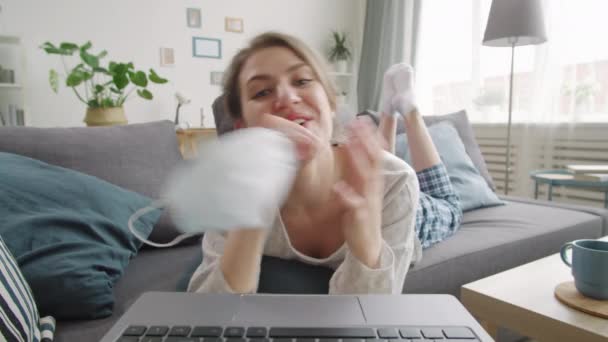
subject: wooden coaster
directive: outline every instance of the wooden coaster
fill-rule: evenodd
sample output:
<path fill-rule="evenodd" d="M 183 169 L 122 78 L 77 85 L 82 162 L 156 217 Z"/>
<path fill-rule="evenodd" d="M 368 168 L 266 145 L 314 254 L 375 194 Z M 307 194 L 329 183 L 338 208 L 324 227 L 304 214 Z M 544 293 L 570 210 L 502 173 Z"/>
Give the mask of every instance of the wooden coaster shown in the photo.
<path fill-rule="evenodd" d="M 586 297 L 579 293 L 575 286 L 574 281 L 569 281 L 559 284 L 555 289 L 555 295 L 558 300 L 567 305 L 577 310 L 596 316 L 608 319 L 608 300 L 598 300 Z"/>

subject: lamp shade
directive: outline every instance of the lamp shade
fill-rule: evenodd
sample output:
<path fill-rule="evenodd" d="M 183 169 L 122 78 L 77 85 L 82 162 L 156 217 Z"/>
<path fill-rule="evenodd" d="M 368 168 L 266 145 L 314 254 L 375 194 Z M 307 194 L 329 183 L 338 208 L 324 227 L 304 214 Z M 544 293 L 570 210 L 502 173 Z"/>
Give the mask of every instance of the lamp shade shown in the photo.
<path fill-rule="evenodd" d="M 541 0 L 493 0 L 492 2 L 487 24 L 482 44 L 488 46 L 513 46 L 532 45 L 544 43 L 547 39 L 546 34 L 542 9 Z"/>

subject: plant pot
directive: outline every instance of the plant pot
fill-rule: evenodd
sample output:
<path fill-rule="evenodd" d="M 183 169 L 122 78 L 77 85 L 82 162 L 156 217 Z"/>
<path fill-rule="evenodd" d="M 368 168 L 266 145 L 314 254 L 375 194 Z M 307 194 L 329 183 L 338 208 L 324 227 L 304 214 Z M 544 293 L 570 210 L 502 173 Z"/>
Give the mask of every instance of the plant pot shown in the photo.
<path fill-rule="evenodd" d="M 347 60 L 338 60 L 335 62 L 335 66 L 336 72 L 341 73 L 346 73 L 347 71 Z"/>
<path fill-rule="evenodd" d="M 87 108 L 85 119 L 83 121 L 89 126 L 103 126 L 120 125 L 127 124 L 127 120 L 125 116 L 123 107 L 111 107 L 109 108 Z"/>

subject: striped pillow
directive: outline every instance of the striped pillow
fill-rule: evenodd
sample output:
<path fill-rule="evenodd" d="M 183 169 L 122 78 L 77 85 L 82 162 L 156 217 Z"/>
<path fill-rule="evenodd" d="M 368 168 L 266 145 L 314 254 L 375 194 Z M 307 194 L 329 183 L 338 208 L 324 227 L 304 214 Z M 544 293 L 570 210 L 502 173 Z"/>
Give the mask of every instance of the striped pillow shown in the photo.
<path fill-rule="evenodd" d="M 50 316 L 40 319 L 36 305 L 29 286 L 23 277 L 15 260 L 0 236 L 0 340 L 7 341 L 25 341 L 48 342 L 52 341 L 55 328 L 55 320 Z"/>

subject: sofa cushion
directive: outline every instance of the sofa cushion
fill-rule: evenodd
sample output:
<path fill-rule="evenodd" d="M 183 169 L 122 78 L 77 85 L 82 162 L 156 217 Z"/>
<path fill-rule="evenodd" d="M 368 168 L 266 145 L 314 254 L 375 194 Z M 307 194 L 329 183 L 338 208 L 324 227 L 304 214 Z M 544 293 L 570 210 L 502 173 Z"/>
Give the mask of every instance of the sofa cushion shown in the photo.
<path fill-rule="evenodd" d="M 462 110 L 454 113 L 443 115 L 429 115 L 423 117 L 426 124 L 430 126 L 443 121 L 450 121 L 456 129 L 465 147 L 466 151 L 473 163 L 492 190 L 496 190 L 494 183 L 485 163 L 484 159 L 474 134 L 473 129 L 467 117 L 466 111 Z M 397 134 L 404 133 L 403 123 L 400 117 Z"/>
<path fill-rule="evenodd" d="M 461 285 L 489 276 L 557 252 L 565 242 L 583 238 L 598 238 L 602 232 L 602 217 L 591 213 L 554 207 L 539 203 L 522 203 L 509 201 L 506 205 L 475 210 L 465 213 L 461 229 L 451 237 L 424 251 L 422 261 L 408 272 L 404 286 L 404 293 L 447 293 L 459 296 Z"/>
<path fill-rule="evenodd" d="M 466 152 L 462 141 L 452 123 L 448 121 L 442 121 L 432 125 L 428 128 L 429 134 L 445 166 L 454 190 L 459 197 L 462 210 L 466 211 L 483 207 L 504 204 L 497 196 L 482 177 L 469 156 Z M 410 164 L 411 164 L 411 159 L 407 137 L 405 133 L 397 134 L 395 145 L 395 154 Z"/>
<path fill-rule="evenodd" d="M 97 318 L 110 315 L 114 301 L 112 289 L 114 284 L 121 276 L 131 257 L 136 254 L 141 244 L 127 228 L 127 221 L 136 210 L 149 204 L 151 199 L 88 175 L 15 154 L 0 152 L 0 232 L 10 250 L 15 256 L 24 275 L 34 292 L 40 312 L 60 318 Z M 161 213 L 158 209 L 143 216 L 134 225 L 141 235 L 147 238 Z"/>
<path fill-rule="evenodd" d="M 167 249 L 142 249 L 129 265 L 124 276 L 119 279 L 114 288 L 115 298 L 115 303 L 112 316 L 106 318 L 93 320 L 58 320 L 58 329 L 56 335 L 56 342 L 87 341 L 100 341 L 103 336 L 111 327 L 144 292 L 153 291 L 184 291 L 187 282 L 195 267 L 200 264 L 201 256 L 201 244 L 190 244 Z"/>
<path fill-rule="evenodd" d="M 39 341 L 44 337 L 52 337 L 44 341 L 51 342 L 55 326 L 55 322 L 52 316 L 40 318 L 35 300 L 31 290 L 27 282 L 24 278 L 13 256 L 6 246 L 0 235 L 0 336 L 5 341 Z"/>
<path fill-rule="evenodd" d="M 173 123 L 168 120 L 148 123 L 106 127 L 41 128 L 29 127 L 0 127 L 0 151 L 23 155 L 52 164 L 79 171 L 99 178 L 119 186 L 139 193 L 154 199 L 158 198 L 162 185 L 172 168 L 182 160 L 178 146 Z M 149 239 L 156 241 L 167 241 L 179 235 L 167 213 L 163 214 Z"/>

